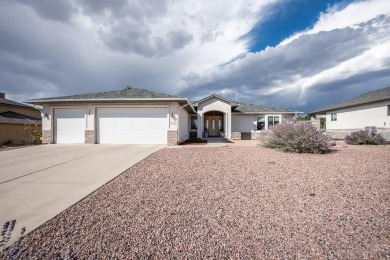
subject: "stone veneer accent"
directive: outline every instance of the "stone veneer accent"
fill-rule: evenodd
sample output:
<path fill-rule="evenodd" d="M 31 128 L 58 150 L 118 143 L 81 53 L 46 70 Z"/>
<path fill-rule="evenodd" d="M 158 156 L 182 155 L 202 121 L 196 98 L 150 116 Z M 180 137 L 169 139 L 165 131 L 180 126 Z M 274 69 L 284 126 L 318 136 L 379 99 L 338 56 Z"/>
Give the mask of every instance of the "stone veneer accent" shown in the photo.
<path fill-rule="evenodd" d="M 250 140 L 252 139 L 252 135 L 251 132 L 241 132 L 241 140 Z"/>
<path fill-rule="evenodd" d="M 95 130 L 85 130 L 85 143 L 88 144 L 95 144 Z"/>
<path fill-rule="evenodd" d="M 257 132 L 232 132 L 232 138 L 230 139 L 237 140 L 257 140 L 259 137 L 259 133 Z"/>
<path fill-rule="evenodd" d="M 330 130 L 326 130 L 325 134 L 329 135 L 331 138 L 336 139 L 344 139 L 346 135 L 350 134 L 351 132 L 361 130 L 365 130 L 363 129 L 328 129 Z M 380 128 L 376 127 L 377 133 L 381 134 L 385 139 L 386 141 L 390 141 L 390 128 Z"/>
<path fill-rule="evenodd" d="M 260 135 L 260 133 L 258 132 L 251 132 L 251 138 L 252 140 L 256 140 L 259 139 Z"/>
<path fill-rule="evenodd" d="M 231 134 L 231 138 L 234 140 L 241 140 L 241 132 L 232 132 Z"/>
<path fill-rule="evenodd" d="M 178 141 L 177 142 L 178 138 L 178 132 L 175 130 L 168 130 L 167 133 L 167 144 L 171 146 L 173 145 L 177 145 Z"/>
<path fill-rule="evenodd" d="M 42 143 L 45 144 L 51 144 L 52 142 L 52 131 L 50 130 L 42 130 Z"/>

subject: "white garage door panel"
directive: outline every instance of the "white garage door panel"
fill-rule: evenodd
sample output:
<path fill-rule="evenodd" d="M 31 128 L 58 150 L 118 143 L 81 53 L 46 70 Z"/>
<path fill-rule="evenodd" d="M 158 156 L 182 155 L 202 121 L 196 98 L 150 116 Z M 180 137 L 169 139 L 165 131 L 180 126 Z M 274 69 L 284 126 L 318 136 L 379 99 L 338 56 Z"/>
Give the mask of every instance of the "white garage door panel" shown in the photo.
<path fill-rule="evenodd" d="M 97 114 L 98 116 L 98 143 L 130 144 L 167 144 L 167 108 L 98 108 Z"/>
<path fill-rule="evenodd" d="M 84 143 L 85 135 L 85 108 L 78 108 L 76 109 L 54 109 L 55 121 L 55 142 L 59 144 L 62 143 Z"/>

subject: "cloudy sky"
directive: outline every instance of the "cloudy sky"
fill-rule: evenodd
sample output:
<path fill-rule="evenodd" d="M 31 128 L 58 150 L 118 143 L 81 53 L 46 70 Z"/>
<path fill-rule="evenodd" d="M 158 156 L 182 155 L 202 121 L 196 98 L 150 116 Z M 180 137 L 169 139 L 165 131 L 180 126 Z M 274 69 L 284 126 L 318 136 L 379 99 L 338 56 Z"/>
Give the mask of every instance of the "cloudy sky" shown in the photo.
<path fill-rule="evenodd" d="M 323 106 L 333 104 L 367 91 L 390 86 L 390 0 L 200 0 L 196 1 L 188 0 L 36 0 L 0 0 L 0 91 L 6 92 L 7 98 L 20 101 L 32 98 L 46 97 L 123 89 L 126 85 L 189 97 L 195 100 L 214 93 L 235 100 L 288 108 L 308 112 Z"/>

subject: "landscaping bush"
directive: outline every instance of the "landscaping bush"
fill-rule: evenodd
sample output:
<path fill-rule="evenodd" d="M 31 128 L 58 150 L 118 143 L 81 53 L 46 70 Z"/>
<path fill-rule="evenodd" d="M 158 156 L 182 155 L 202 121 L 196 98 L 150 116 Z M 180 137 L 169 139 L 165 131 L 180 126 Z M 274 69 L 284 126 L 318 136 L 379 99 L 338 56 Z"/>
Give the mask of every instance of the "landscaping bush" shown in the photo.
<path fill-rule="evenodd" d="M 360 130 L 358 131 L 352 132 L 351 134 L 346 136 L 344 141 L 348 144 L 357 145 L 365 145 L 363 144 L 372 145 L 378 145 L 383 144 L 385 143 L 385 139 L 383 138 L 381 134 L 373 132 L 369 133 L 368 131 Z"/>
<path fill-rule="evenodd" d="M 302 122 L 280 124 L 275 126 L 271 128 L 263 134 L 260 138 L 264 146 L 270 148 L 276 148 L 281 149 L 286 152 L 307 153 L 325 153 L 330 152 L 330 138 L 317 129 L 311 122 L 301 121 Z"/>
<path fill-rule="evenodd" d="M 24 145 L 31 145 L 36 144 L 40 142 L 41 132 L 41 127 L 40 127 L 36 124 L 25 124 L 23 130 L 20 134 L 21 137 Z"/>

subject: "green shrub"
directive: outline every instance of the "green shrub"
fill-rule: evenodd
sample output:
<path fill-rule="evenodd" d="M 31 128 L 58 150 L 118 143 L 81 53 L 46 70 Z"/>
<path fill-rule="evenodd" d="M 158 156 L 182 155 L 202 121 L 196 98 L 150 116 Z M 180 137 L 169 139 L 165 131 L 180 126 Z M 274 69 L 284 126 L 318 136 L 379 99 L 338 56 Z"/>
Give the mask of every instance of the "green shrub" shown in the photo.
<path fill-rule="evenodd" d="M 385 143 L 385 139 L 383 138 L 381 134 L 373 132 L 369 133 L 368 131 L 361 130 L 353 132 L 351 134 L 346 136 L 344 141 L 348 144 L 355 145 L 365 145 L 363 144 L 370 145 L 380 145 Z"/>
<path fill-rule="evenodd" d="M 302 122 L 280 124 L 275 126 L 271 128 L 263 134 L 260 138 L 264 146 L 270 148 L 277 148 L 282 150 L 286 152 L 307 153 L 326 153 L 330 152 L 330 147 L 331 145 L 329 137 L 325 135 L 309 122 L 301 121 Z"/>

